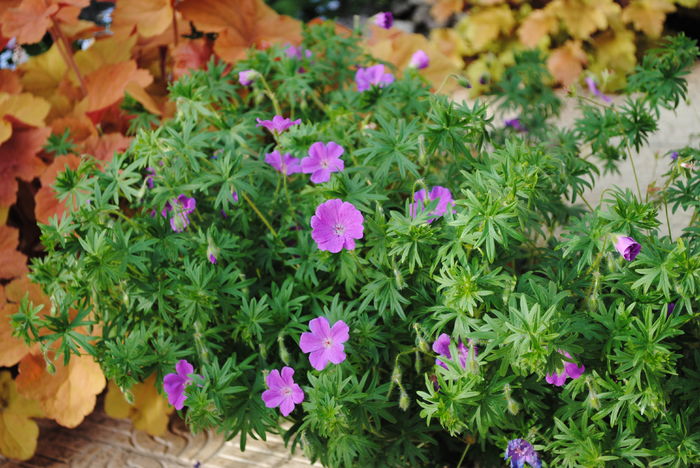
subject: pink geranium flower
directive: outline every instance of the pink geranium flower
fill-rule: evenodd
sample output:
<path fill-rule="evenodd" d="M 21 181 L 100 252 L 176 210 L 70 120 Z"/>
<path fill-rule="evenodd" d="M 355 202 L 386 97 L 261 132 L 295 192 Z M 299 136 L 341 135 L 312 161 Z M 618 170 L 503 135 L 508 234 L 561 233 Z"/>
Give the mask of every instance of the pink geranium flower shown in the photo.
<path fill-rule="evenodd" d="M 641 251 L 641 245 L 634 240 L 633 238 L 624 236 L 618 236 L 615 245 L 616 250 L 622 255 L 624 259 L 632 262 Z"/>
<path fill-rule="evenodd" d="M 255 70 L 245 70 L 238 73 L 239 83 L 244 86 L 249 86 L 256 78 L 260 76 L 259 72 Z"/>
<path fill-rule="evenodd" d="M 168 398 L 169 403 L 178 410 L 182 409 L 186 400 L 185 387 L 191 383 L 193 379 L 189 376 L 194 372 L 193 366 L 186 360 L 179 360 L 175 367 L 177 373 L 171 373 L 164 376 L 163 385 Z"/>
<path fill-rule="evenodd" d="M 568 378 L 577 379 L 585 372 L 585 366 L 581 365 L 580 366 L 570 361 L 565 361 L 563 370 L 550 374 L 546 374 L 546 380 L 547 382 L 556 386 L 563 386 Z M 570 360 L 573 360 L 572 356 L 566 351 L 559 350 L 560 353 Z"/>
<path fill-rule="evenodd" d="M 293 410 L 295 405 L 301 403 L 304 399 L 304 393 L 298 384 L 293 381 L 294 370 L 290 367 L 286 366 L 282 368 L 281 374 L 277 369 L 271 371 L 266 378 L 266 384 L 269 389 L 262 393 L 262 398 L 267 408 L 272 408 L 279 407 L 282 415 L 287 417 Z"/>
<path fill-rule="evenodd" d="M 309 358 L 311 365 L 317 370 L 323 370 L 329 362 L 336 364 L 343 362 L 346 358 L 343 343 L 349 339 L 349 327 L 341 320 L 337 321 L 331 328 L 328 320 L 324 317 L 319 317 L 310 321 L 309 325 L 311 332 L 303 332 L 300 339 L 300 347 L 304 353 L 310 353 Z"/>
<path fill-rule="evenodd" d="M 355 249 L 355 239 L 363 238 L 363 215 L 351 203 L 336 199 L 331 199 L 319 205 L 311 219 L 312 237 L 320 250 L 329 251 L 333 253 L 338 253 L 344 248 L 350 250 Z"/>
<path fill-rule="evenodd" d="M 454 206 L 455 204 L 449 189 L 439 186 L 434 186 L 428 196 L 428 201 L 439 200 L 437 206 L 434 211 L 430 212 L 437 217 L 427 220 L 430 224 L 438 217 L 443 215 L 447 210 L 448 205 Z M 425 189 L 421 189 L 414 194 L 414 198 L 415 202 L 410 204 L 409 208 L 409 212 L 412 217 L 416 217 L 418 212 L 422 212 L 424 204 L 426 200 L 426 193 Z"/>
<path fill-rule="evenodd" d="M 300 160 L 287 153 L 283 155 L 277 150 L 276 150 L 271 153 L 267 153 L 265 157 L 265 162 L 269 164 L 278 171 L 285 175 L 289 175 L 301 172 Z"/>
<path fill-rule="evenodd" d="M 433 351 L 448 360 L 452 359 L 451 353 L 449 348 L 451 341 L 451 337 L 443 332 L 433 344 L 432 347 Z M 469 351 L 460 338 L 458 342 L 457 348 L 459 356 L 459 361 L 462 368 L 466 368 L 466 364 Z M 435 363 L 447 369 L 447 365 L 439 359 L 435 359 Z M 475 345 L 475 355 L 479 354 Z"/>
<path fill-rule="evenodd" d="M 362 92 L 370 89 L 374 85 L 382 88 L 394 81 L 394 76 L 390 73 L 385 73 L 385 68 L 383 64 L 379 64 L 366 68 L 359 68 L 356 73 L 355 78 L 358 92 Z"/>
<path fill-rule="evenodd" d="M 293 121 L 280 115 L 276 115 L 270 120 L 262 120 L 259 118 L 257 118 L 257 127 L 263 126 L 271 132 L 274 133 L 280 134 L 292 126 L 301 124 L 301 118 Z"/>
<path fill-rule="evenodd" d="M 320 183 L 327 182 L 330 178 L 331 172 L 344 171 L 344 162 L 340 157 L 344 152 L 344 148 L 336 143 L 332 141 L 326 144 L 322 142 L 313 143 L 310 147 L 308 153 L 309 156 L 301 159 L 301 168 L 303 173 L 311 173 L 311 181 L 315 183 Z"/>
<path fill-rule="evenodd" d="M 428 67 L 430 62 L 429 56 L 422 50 L 417 50 L 412 56 L 409 63 L 409 66 L 418 69 L 424 69 Z"/>

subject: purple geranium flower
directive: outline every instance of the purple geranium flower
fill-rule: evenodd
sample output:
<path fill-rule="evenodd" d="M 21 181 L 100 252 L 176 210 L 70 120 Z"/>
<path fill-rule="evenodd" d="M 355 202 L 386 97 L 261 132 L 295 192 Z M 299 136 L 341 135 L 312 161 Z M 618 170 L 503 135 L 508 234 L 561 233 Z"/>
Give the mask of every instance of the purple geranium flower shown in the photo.
<path fill-rule="evenodd" d="M 267 408 L 271 408 L 280 407 L 281 414 L 285 416 L 289 415 L 294 408 L 295 404 L 301 403 L 304 399 L 304 393 L 298 384 L 293 381 L 294 370 L 290 367 L 286 366 L 282 368 L 281 375 L 277 369 L 271 371 L 266 378 L 266 382 L 268 389 L 262 393 L 262 398 Z"/>
<path fill-rule="evenodd" d="M 602 100 L 607 103 L 611 103 L 612 99 L 603 93 L 599 90 L 595 81 L 592 77 L 588 76 L 590 77 L 585 78 L 585 82 L 586 82 L 590 92 Z"/>
<path fill-rule="evenodd" d="M 309 358 L 311 365 L 317 370 L 323 370 L 329 362 L 336 364 L 343 362 L 346 358 L 343 343 L 349 339 L 349 328 L 347 324 L 341 320 L 337 321 L 331 328 L 328 320 L 324 317 L 319 317 L 310 321 L 309 325 L 311 332 L 303 332 L 300 339 L 300 347 L 304 353 L 310 353 Z"/>
<path fill-rule="evenodd" d="M 381 88 L 388 84 L 392 83 L 394 80 L 394 76 L 390 73 L 385 73 L 383 63 L 366 68 L 359 68 L 356 73 L 355 78 L 358 92 L 362 92 L 370 89 L 373 84 Z"/>
<path fill-rule="evenodd" d="M 284 154 L 285 155 L 280 154 L 278 150 L 276 150 L 271 153 L 267 153 L 265 157 L 265 162 L 269 164 L 278 171 L 286 175 L 289 175 L 301 172 L 300 160 L 292 156 L 288 153 Z"/>
<path fill-rule="evenodd" d="M 181 194 L 174 200 L 167 202 L 161 213 L 161 215 L 166 218 L 171 210 L 173 213 L 170 219 L 170 224 L 173 231 L 178 232 L 182 232 L 189 225 L 190 221 L 188 215 L 194 211 L 196 207 L 196 200 L 185 195 Z"/>
<path fill-rule="evenodd" d="M 344 162 L 340 157 L 344 152 L 344 148 L 336 143 L 332 141 L 326 144 L 322 142 L 316 142 L 311 145 L 308 152 L 309 156 L 301 159 L 301 169 L 303 173 L 311 173 L 311 181 L 315 183 L 321 183 L 329 181 L 331 172 L 344 171 Z"/>
<path fill-rule="evenodd" d="M 375 25 L 381 28 L 386 29 L 390 29 L 393 24 L 393 14 L 390 12 L 380 12 L 373 16 L 373 21 Z"/>
<path fill-rule="evenodd" d="M 449 348 L 451 341 L 450 336 L 444 333 L 443 332 L 432 345 L 432 350 L 448 360 L 452 359 L 451 353 Z M 466 368 L 466 363 L 469 351 L 460 338 L 457 346 L 461 368 Z M 435 359 L 435 363 L 447 369 L 447 365 L 439 359 Z M 475 346 L 475 354 L 478 352 Z"/>
<path fill-rule="evenodd" d="M 156 174 L 156 170 L 152 167 L 148 167 L 147 169 L 146 167 L 146 172 L 150 174 L 146 177 L 146 182 L 149 188 L 152 189 L 154 188 L 154 178 Z"/>
<path fill-rule="evenodd" d="M 418 69 L 424 69 L 428 67 L 430 63 L 429 56 L 422 50 L 417 50 L 411 57 L 409 64 L 409 66 Z"/>
<path fill-rule="evenodd" d="M 429 202 L 438 199 L 438 204 L 434 211 L 430 213 L 437 217 L 427 220 L 430 224 L 438 217 L 443 215 L 447 210 L 448 205 L 454 206 L 455 204 L 449 189 L 439 186 L 433 186 L 429 195 Z M 414 194 L 415 203 L 411 203 L 409 207 L 409 212 L 412 217 L 416 217 L 419 209 L 422 213 L 424 203 L 426 199 L 426 193 L 425 189 L 421 189 Z"/>
<path fill-rule="evenodd" d="M 351 203 L 336 199 L 331 199 L 319 205 L 311 219 L 312 237 L 319 249 L 336 253 L 343 249 L 353 250 L 355 246 L 355 239 L 363 238 L 363 215 Z"/>
<path fill-rule="evenodd" d="M 290 58 L 302 59 L 303 57 L 310 58 L 312 57 L 312 53 L 309 49 L 304 49 L 301 47 L 296 47 L 290 44 L 285 50 L 286 55 Z"/>
<path fill-rule="evenodd" d="M 255 70 L 245 70 L 240 72 L 239 73 L 239 83 L 244 86 L 249 86 L 260 74 Z"/>
<path fill-rule="evenodd" d="M 292 126 L 301 124 L 301 118 L 293 121 L 280 115 L 275 115 L 272 120 L 262 120 L 259 118 L 257 118 L 257 127 L 263 126 L 271 132 L 274 133 L 280 134 Z"/>
<path fill-rule="evenodd" d="M 511 468 L 523 468 L 525 463 L 527 463 L 533 468 L 541 468 L 541 461 L 540 461 L 537 453 L 532 445 L 524 439 L 515 439 L 508 442 L 508 445 L 505 454 L 505 460 L 510 459 L 510 464 Z"/>
<path fill-rule="evenodd" d="M 616 250 L 628 261 L 633 261 L 640 252 L 641 250 L 641 245 L 634 240 L 633 238 L 624 236 L 618 236 L 615 245 Z"/>
<path fill-rule="evenodd" d="M 193 378 L 189 377 L 194 371 L 193 367 L 187 360 L 179 360 L 175 367 L 176 373 L 171 373 L 164 376 L 163 384 L 165 392 L 167 393 L 169 403 L 178 410 L 181 410 L 187 397 L 185 394 L 185 387 L 191 383 Z"/>
<path fill-rule="evenodd" d="M 677 159 L 680 154 L 676 151 L 675 151 L 670 154 L 670 157 L 672 161 L 678 160 Z"/>
<path fill-rule="evenodd" d="M 522 124 L 519 119 L 520 118 L 514 118 L 512 119 L 505 119 L 504 123 L 506 127 L 510 127 L 519 132 L 526 132 L 527 130 Z"/>
<path fill-rule="evenodd" d="M 585 370 L 585 366 L 581 365 L 580 366 L 572 362 L 565 361 L 564 368 L 561 372 L 550 374 L 546 374 L 546 380 L 547 382 L 556 386 L 563 386 L 568 378 L 576 379 L 580 377 Z M 559 350 L 560 353 L 569 359 L 573 359 L 571 355 L 566 351 Z"/>

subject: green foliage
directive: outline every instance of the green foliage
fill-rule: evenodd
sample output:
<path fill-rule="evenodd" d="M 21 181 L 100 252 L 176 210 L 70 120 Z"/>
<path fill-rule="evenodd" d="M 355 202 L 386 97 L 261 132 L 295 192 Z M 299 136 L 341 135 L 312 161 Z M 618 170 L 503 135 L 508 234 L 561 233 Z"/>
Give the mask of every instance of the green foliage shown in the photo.
<path fill-rule="evenodd" d="M 170 90 L 178 113 L 157 129 L 142 125 L 131 148 L 100 171 L 91 162 L 63 173 L 54 185 L 61 199 L 71 199 L 76 209 L 41 228 L 47 255 L 34 261 L 32 275 L 51 297 L 56 308 L 45 316 L 25 301 L 13 319 L 18 337 L 45 345 L 56 342 L 64 359 L 81 349 L 95 356 L 109 378 L 125 389 L 155 372 L 162 377 L 182 358 L 194 363 L 196 376 L 187 391 L 185 419 L 193 430 L 215 427 L 227 437 L 264 438 L 266 433 L 282 433 L 287 442 L 327 466 L 454 466 L 461 452 L 485 466 L 501 466 L 507 440 L 524 437 L 534 444 L 547 466 L 691 466 L 700 463 L 700 422 L 697 305 L 700 294 L 700 184 L 698 148 L 679 148 L 660 192 L 647 200 L 630 191 L 614 190 L 595 208 L 581 197 L 599 175 L 591 155 L 612 170 L 655 131 L 657 111 L 682 99 L 686 88 L 681 79 L 697 49 L 686 39 L 675 39 L 642 64 L 629 83 L 635 93 L 621 107 L 580 99 L 582 114 L 571 131 L 551 124 L 561 104 L 542 83 L 546 72 L 537 54 L 526 54 L 498 87 L 504 108 L 520 113 L 528 133 L 495 126 L 484 103 L 455 105 L 435 94 L 410 70 L 387 87 L 357 93 L 352 66 L 375 63 L 357 48 L 356 38 L 336 37 L 330 24 L 307 29 L 304 44 L 314 59 L 291 59 L 278 47 L 253 52 L 232 71 L 217 63 L 179 79 Z M 319 204 L 334 197 L 350 202 L 364 215 L 364 235 L 354 251 L 320 251 L 311 236 L 310 219 Z M 263 161 L 275 147 L 302 158 L 315 141 L 334 141 L 343 146 L 345 169 L 319 185 L 310 183 L 306 174 L 282 175 Z M 316 372 L 298 346 L 310 320 L 321 316 L 350 326 L 345 361 Z M 306 396 L 281 428 L 278 410 L 266 408 L 261 398 L 268 371 L 290 365 Z M 175 233 L 161 211 L 182 193 L 197 200 L 186 229 Z M 456 202 L 438 216 L 436 199 L 412 216 L 415 193 L 437 186 L 449 188 Z M 672 237 L 656 219 L 667 208 L 692 210 L 688 228 Z M 284 115 L 303 122 L 277 136 L 256 125 L 256 118 L 271 119 L 278 107 Z M 560 387 L 548 384 L 545 377 L 572 363 L 586 365 L 584 374 Z M 613 247 L 618 235 L 631 236 L 643 246 L 634 261 L 624 260 Z M 450 359 L 431 351 L 431 345 L 443 332 L 451 337 Z M 236 72 L 252 68 L 262 75 L 249 87 L 238 85 Z M 147 184 L 148 168 L 156 169 L 152 189 Z"/>

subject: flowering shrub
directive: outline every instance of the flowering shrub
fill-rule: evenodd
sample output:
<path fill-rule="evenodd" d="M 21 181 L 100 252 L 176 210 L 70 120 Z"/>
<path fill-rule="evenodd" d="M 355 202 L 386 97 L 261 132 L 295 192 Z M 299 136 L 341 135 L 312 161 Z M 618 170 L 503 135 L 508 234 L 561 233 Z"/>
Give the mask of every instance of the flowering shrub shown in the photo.
<path fill-rule="evenodd" d="M 79 348 L 91 354 L 120 388 L 129 388 L 155 374 L 194 431 L 214 426 L 227 437 L 264 437 L 267 432 L 283 432 L 286 441 L 328 466 L 442 466 L 473 458 L 485 466 L 600 466 L 689 465 L 700 462 L 700 411 L 694 395 L 698 382 L 697 325 L 692 321 L 700 293 L 700 243 L 697 210 L 684 233 L 668 233 L 656 218 L 661 207 L 697 209 L 700 178 L 694 168 L 699 150 L 675 147 L 664 188 L 648 197 L 617 189 L 597 207 L 582 198 L 598 174 L 591 156 L 611 167 L 645 144 L 661 107 L 674 108 L 686 92 L 683 76 L 698 54 L 694 43 L 680 36 L 646 58 L 629 83 L 635 95 L 616 108 L 593 96 L 580 98 L 582 116 L 571 130 L 551 125 L 560 103 L 543 84 L 546 72 L 538 53 L 524 54 L 498 87 L 497 105 L 519 113 L 518 127 L 494 123 L 484 103 L 455 104 L 431 92 L 414 67 L 365 73 L 378 63 L 359 49 L 356 37 L 335 36 L 332 24 L 307 28 L 301 48 L 312 52 L 303 65 L 281 47 L 252 52 L 232 70 L 214 62 L 171 85 L 170 98 L 178 105 L 174 118 L 155 130 L 140 130 L 131 147 L 100 171 L 87 162 L 58 176 L 55 187 L 61 199 L 75 201 L 76 209 L 42 227 L 47 256 L 33 262 L 32 276 L 51 297 L 55 308 L 45 317 L 26 300 L 13 318 L 19 337 L 57 349 L 57 359 L 72 359 Z M 253 79 L 238 80 L 243 70 L 254 70 Z M 280 415 L 292 423 L 281 429 Z"/>

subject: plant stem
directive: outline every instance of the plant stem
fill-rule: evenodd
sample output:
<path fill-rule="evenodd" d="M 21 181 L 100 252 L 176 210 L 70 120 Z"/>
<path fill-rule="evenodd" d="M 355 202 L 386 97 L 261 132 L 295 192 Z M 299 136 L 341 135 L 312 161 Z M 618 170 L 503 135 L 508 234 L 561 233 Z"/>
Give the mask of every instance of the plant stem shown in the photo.
<path fill-rule="evenodd" d="M 265 78 L 261 73 L 260 78 L 266 93 L 270 99 L 273 105 L 276 115 L 282 115 L 281 108 L 277 99 L 275 95 L 269 86 Z"/>
<path fill-rule="evenodd" d="M 178 43 L 179 35 L 175 9 L 173 7 L 172 14 L 172 21 L 174 40 L 174 45 L 178 47 Z"/>
<path fill-rule="evenodd" d="M 457 468 L 460 468 L 468 451 L 471 446 L 471 444 L 467 443 L 465 448 L 463 452 L 457 465 Z"/>
<path fill-rule="evenodd" d="M 666 220 L 669 236 L 672 241 L 672 233 L 670 219 L 668 209 L 668 204 L 666 199 L 666 195 L 664 194 L 663 200 L 664 204 L 665 214 Z"/>
<path fill-rule="evenodd" d="M 261 220 L 267 227 L 271 232 L 276 239 L 278 234 L 265 217 L 256 206 L 245 193 L 240 193 L 244 199 L 255 212 Z"/>
<path fill-rule="evenodd" d="M 54 25 L 50 30 L 51 35 L 66 63 L 72 70 L 78 79 L 81 91 L 85 98 L 88 94 L 87 86 L 84 79 L 73 57 L 72 50 L 67 38 L 58 26 Z M 59 44 L 59 43 L 63 45 L 63 50 Z"/>

